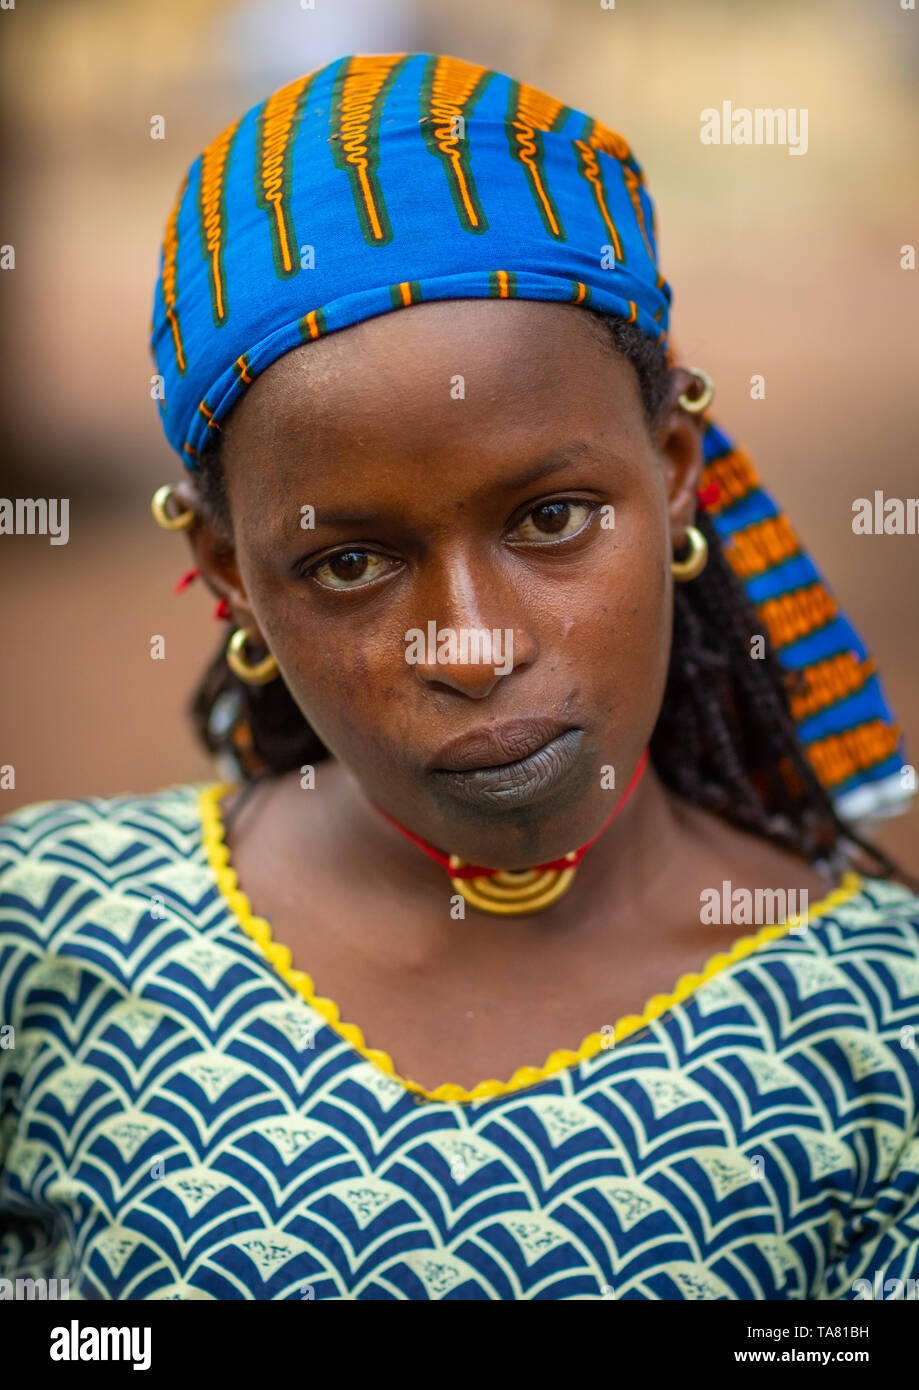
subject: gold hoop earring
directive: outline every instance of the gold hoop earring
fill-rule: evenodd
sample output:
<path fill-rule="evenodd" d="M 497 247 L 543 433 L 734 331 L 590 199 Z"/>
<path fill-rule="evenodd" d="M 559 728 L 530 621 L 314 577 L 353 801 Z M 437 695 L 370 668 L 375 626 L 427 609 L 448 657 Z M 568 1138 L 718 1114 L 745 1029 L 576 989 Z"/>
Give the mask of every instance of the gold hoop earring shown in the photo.
<path fill-rule="evenodd" d="M 693 414 L 701 414 L 710 404 L 714 395 L 714 385 L 711 378 L 702 369 L 692 368 L 691 373 L 701 385 L 701 393 L 692 397 L 687 396 L 685 392 L 678 396 L 678 403 L 686 411 Z"/>
<path fill-rule="evenodd" d="M 690 548 L 689 554 L 684 561 L 672 561 L 671 568 L 674 579 L 679 582 L 686 582 L 697 576 L 704 568 L 707 562 L 708 554 L 708 542 L 703 533 L 693 526 L 687 526 L 686 533 Z"/>
<path fill-rule="evenodd" d="M 175 516 L 170 516 L 166 510 L 167 503 L 174 490 L 173 485 L 162 485 L 156 492 L 151 500 L 151 507 L 152 513 L 157 523 L 161 528 L 171 531 L 187 529 L 194 522 L 194 512 L 190 509 L 181 512 Z"/>
<path fill-rule="evenodd" d="M 280 673 L 275 657 L 270 653 L 257 664 L 250 663 L 245 656 L 245 646 L 247 635 L 245 629 L 240 628 L 235 631 L 229 641 L 226 652 L 226 661 L 232 671 L 246 684 L 261 685 L 273 680 Z"/>

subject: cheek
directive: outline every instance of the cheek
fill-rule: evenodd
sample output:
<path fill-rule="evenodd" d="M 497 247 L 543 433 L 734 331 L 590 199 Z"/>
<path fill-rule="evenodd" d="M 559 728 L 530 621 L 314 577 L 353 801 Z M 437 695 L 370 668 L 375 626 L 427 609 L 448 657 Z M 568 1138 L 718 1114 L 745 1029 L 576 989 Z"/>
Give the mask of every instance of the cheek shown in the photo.
<path fill-rule="evenodd" d="M 621 674 L 624 679 L 633 676 L 636 684 L 643 684 L 652 672 L 666 666 L 669 656 L 672 613 L 672 588 L 665 560 L 654 555 L 639 565 L 629 565 L 624 572 L 617 574 L 608 591 L 607 634 L 613 649 L 626 664 Z"/>
<path fill-rule="evenodd" d="M 662 700 L 669 662 L 672 626 L 672 586 L 664 537 L 652 530 L 630 544 L 617 547 L 601 565 L 578 584 L 544 592 L 539 610 L 559 637 L 553 644 L 550 631 L 544 630 L 582 696 L 602 714 L 635 723 L 642 713 L 655 714 Z"/>
<path fill-rule="evenodd" d="M 348 622 L 338 615 L 320 618 L 294 595 L 249 592 L 261 630 L 279 664 L 285 684 L 304 717 L 330 751 L 343 762 L 359 765 L 378 756 L 381 727 L 386 729 L 386 743 L 411 743 L 413 732 L 404 690 L 399 688 L 400 669 L 397 660 L 402 650 L 395 642 L 387 642 L 375 624 Z"/>

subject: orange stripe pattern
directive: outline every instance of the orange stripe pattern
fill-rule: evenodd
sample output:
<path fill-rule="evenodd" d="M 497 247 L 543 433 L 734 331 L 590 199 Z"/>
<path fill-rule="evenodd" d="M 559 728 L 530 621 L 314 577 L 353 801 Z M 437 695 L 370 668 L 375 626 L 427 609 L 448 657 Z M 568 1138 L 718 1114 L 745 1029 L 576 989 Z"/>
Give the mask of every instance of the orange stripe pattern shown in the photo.
<path fill-rule="evenodd" d="M 226 239 L 226 217 L 223 205 L 229 152 L 240 121 L 237 120 L 206 148 L 201 157 L 201 175 L 199 202 L 206 253 L 209 258 L 209 271 L 214 319 L 218 325 L 227 319 L 226 289 L 223 265 L 223 255 Z"/>
<path fill-rule="evenodd" d="M 310 74 L 291 83 L 272 95 L 265 104 L 260 121 L 261 143 L 256 176 L 264 205 L 270 209 L 274 219 L 274 231 L 280 266 L 283 273 L 290 274 L 297 268 L 298 263 L 291 251 L 288 224 L 290 220 L 289 209 L 285 205 L 289 199 L 290 162 L 292 141 L 296 134 L 295 118 L 301 106 L 302 98 L 313 78 Z"/>
<path fill-rule="evenodd" d="M 163 243 L 163 264 L 161 284 L 166 316 L 170 325 L 177 368 L 181 375 L 185 375 L 186 363 L 184 348 L 176 310 L 177 294 L 178 224 L 179 213 L 188 185 L 188 174 L 183 180 L 168 220 Z"/>
<path fill-rule="evenodd" d="M 806 668 L 802 671 L 803 683 L 802 690 L 791 697 L 792 713 L 797 720 L 803 720 L 859 690 L 875 672 L 876 664 L 870 657 L 860 661 L 854 652 L 843 652 Z"/>
<path fill-rule="evenodd" d="M 786 516 L 779 515 L 753 524 L 734 533 L 725 546 L 733 568 L 740 577 L 746 579 L 762 573 L 799 553 L 801 548 L 800 543 Z"/>

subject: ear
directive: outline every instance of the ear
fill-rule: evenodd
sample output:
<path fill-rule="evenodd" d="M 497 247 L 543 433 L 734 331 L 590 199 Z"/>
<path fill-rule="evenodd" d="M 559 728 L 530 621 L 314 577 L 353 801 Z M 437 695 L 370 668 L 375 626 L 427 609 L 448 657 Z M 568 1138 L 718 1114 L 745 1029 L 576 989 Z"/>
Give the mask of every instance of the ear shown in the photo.
<path fill-rule="evenodd" d="M 670 394 L 660 422 L 654 430 L 655 446 L 665 469 L 672 548 L 676 551 L 685 548 L 687 541 L 686 528 L 692 524 L 698 510 L 696 491 L 699 487 L 703 468 L 703 444 L 704 426 L 700 416 L 687 411 L 679 405 L 678 395 L 691 390 L 695 379 L 686 368 L 676 368 L 672 371 Z"/>
<path fill-rule="evenodd" d="M 231 610 L 234 626 L 244 628 L 249 634 L 253 645 L 266 645 L 249 603 L 244 584 L 238 570 L 232 536 L 206 509 L 193 483 L 186 477 L 175 486 L 174 493 L 178 507 L 192 511 L 194 519 L 186 534 L 202 578 L 213 594 L 226 600 Z"/>

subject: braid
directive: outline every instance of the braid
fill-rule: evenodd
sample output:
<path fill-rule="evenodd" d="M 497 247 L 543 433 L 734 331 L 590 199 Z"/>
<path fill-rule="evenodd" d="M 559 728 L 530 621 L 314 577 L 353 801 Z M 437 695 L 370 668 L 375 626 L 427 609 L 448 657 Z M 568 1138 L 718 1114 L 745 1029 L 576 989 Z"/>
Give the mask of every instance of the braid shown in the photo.
<path fill-rule="evenodd" d="M 675 587 L 672 648 L 667 687 L 651 747 L 660 778 L 684 798 L 813 861 L 834 849 L 842 828 L 830 800 L 805 755 L 788 703 L 789 680 L 729 563 L 711 519 L 702 513 L 694 522 L 709 543 L 706 569 L 689 584 Z M 765 654 L 759 659 L 750 653 L 754 638 L 762 640 Z"/>
<path fill-rule="evenodd" d="M 906 878 L 891 860 L 840 820 L 801 743 L 788 699 L 804 681 L 801 673 L 786 673 L 729 561 L 711 519 L 703 511 L 693 522 L 708 541 L 708 563 L 690 583 L 674 585 L 672 645 L 664 699 L 650 745 L 652 761 L 663 783 L 682 798 L 813 863 L 855 845 L 871 858 L 874 874 Z M 194 695 L 190 711 L 199 737 L 211 753 L 230 758 L 248 783 L 331 757 L 280 679 L 263 686 L 245 685 L 228 669 L 222 642 Z M 657 423 L 670 396 L 670 369 L 665 350 L 625 320 L 583 309 L 602 334 L 604 343 L 629 359 L 637 375 L 645 417 L 649 427 Z M 232 524 L 218 451 L 205 454 L 196 477 L 201 501 L 231 537 Z M 752 639 L 759 639 L 763 657 L 752 656 Z"/>

